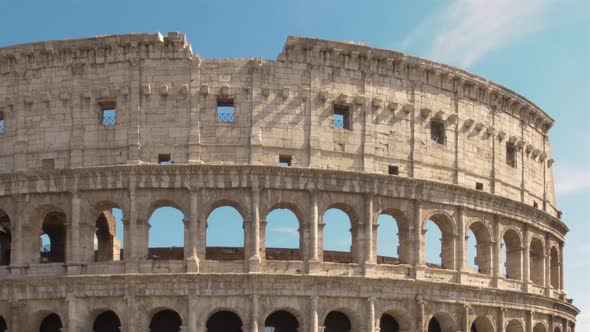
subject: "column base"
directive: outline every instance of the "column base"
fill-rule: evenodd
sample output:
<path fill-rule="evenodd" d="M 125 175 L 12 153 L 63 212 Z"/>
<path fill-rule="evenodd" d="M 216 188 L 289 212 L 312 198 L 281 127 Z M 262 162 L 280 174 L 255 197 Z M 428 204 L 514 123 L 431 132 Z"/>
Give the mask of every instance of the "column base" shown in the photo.
<path fill-rule="evenodd" d="M 413 267 L 413 275 L 412 277 L 417 280 L 421 280 L 425 279 L 425 274 L 426 266 L 424 265 L 417 265 Z"/>
<path fill-rule="evenodd" d="M 260 270 L 261 260 L 259 256 L 253 256 L 248 259 L 248 272 L 251 273 L 256 273 L 260 272 Z"/>
<path fill-rule="evenodd" d="M 199 273 L 200 264 L 200 260 L 195 256 L 191 257 L 188 257 L 186 260 L 186 272 L 189 273 Z"/>
<path fill-rule="evenodd" d="M 376 268 L 376 264 L 371 262 L 365 262 L 363 265 L 363 275 L 365 276 L 370 275 L 374 273 Z"/>
<path fill-rule="evenodd" d="M 83 265 L 80 263 L 73 263 L 69 264 L 66 264 L 66 274 L 69 275 L 80 275 L 82 271 Z"/>
<path fill-rule="evenodd" d="M 125 260 L 125 273 L 129 274 L 129 273 L 133 274 L 134 273 L 139 273 L 140 269 L 139 259 L 135 258 L 130 258 L 129 260 Z"/>
<path fill-rule="evenodd" d="M 321 263 L 319 260 L 311 259 L 306 262 L 306 269 L 308 274 L 318 274 L 320 269 Z"/>
<path fill-rule="evenodd" d="M 26 274 L 26 272 L 29 267 L 28 265 L 10 265 L 9 268 L 10 274 L 16 276 L 25 276 Z"/>

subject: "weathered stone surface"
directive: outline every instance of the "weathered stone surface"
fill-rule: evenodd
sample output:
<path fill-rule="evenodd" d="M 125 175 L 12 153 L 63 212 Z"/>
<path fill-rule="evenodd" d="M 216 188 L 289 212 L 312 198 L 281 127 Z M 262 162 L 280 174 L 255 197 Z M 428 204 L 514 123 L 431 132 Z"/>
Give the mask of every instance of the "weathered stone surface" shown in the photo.
<path fill-rule="evenodd" d="M 11 236 L 0 236 L 0 313 L 10 331 L 38 331 L 42 319 L 51 311 L 61 316 L 64 331 L 92 331 L 95 318 L 106 309 L 119 315 L 123 331 L 147 331 L 151 317 L 162 308 L 174 309 L 182 319 L 182 331 L 205 331 L 207 318 L 220 309 L 234 311 L 242 319 L 244 331 L 263 331 L 265 319 L 277 309 L 290 311 L 300 323 L 299 331 L 320 331 L 327 313 L 336 309 L 349 316 L 353 331 L 379 331 L 379 318 L 386 312 L 397 320 L 402 331 L 425 331 L 434 316 L 446 331 L 469 331 L 475 322 L 478 331 L 531 331 L 540 323 L 548 331 L 571 331 L 578 310 L 567 301 L 563 288 L 563 247 L 568 227 L 562 222 L 555 201 L 548 131 L 554 121 L 534 104 L 504 87 L 458 69 L 394 52 L 355 44 L 290 36 L 276 62 L 258 59 L 200 59 L 187 43 L 185 34 L 135 34 L 0 47 L 0 107 L 5 129 L 0 135 L 0 231 Z M 220 204 L 234 205 L 244 219 L 245 249 L 206 248 L 207 215 Z M 164 205 L 176 206 L 185 216 L 185 248 L 147 248 L 148 220 L 154 209 Z M 278 206 L 291 208 L 299 219 L 301 244 L 298 250 L 265 249 L 265 216 Z M 352 253 L 323 252 L 323 212 L 332 207 L 340 207 L 351 217 Z M 398 258 L 377 257 L 377 217 L 384 212 L 396 218 L 400 234 Z M 425 263 L 425 223 L 433 219 L 442 231 L 442 267 Z M 61 262 L 49 262 L 57 257 L 39 255 L 41 233 L 57 234 Z M 125 250 L 120 252 L 109 209 L 121 208 L 125 227 Z M 477 271 L 467 268 L 467 231 L 472 230 L 478 240 Z M 220 121 L 216 112 L 217 103 L 234 104 L 235 114 Z M 111 250 L 94 253 L 94 235 Z M 503 274 L 502 241 L 507 244 L 507 276 Z M 335 122 L 334 107 L 348 111 L 339 125 Z M 433 137 L 432 123 L 442 125 L 443 137 Z M 106 119 L 101 111 L 116 108 L 116 119 Z M 292 167 L 277 167 L 281 157 L 287 157 Z M 169 155 L 172 165 L 158 165 L 158 160 Z M 508 164 L 509 147 L 514 147 L 514 165 Z M 388 175 L 393 166 L 399 175 Z"/>

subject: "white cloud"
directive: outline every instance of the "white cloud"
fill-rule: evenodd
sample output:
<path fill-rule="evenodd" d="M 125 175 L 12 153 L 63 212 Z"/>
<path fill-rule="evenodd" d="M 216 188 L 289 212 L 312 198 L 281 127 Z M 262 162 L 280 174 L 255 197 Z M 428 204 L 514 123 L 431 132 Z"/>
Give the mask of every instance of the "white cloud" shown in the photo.
<path fill-rule="evenodd" d="M 590 166 L 579 166 L 565 163 L 561 164 L 556 162 L 555 167 L 555 182 L 556 192 L 560 194 L 571 194 L 587 190 L 590 190 Z"/>
<path fill-rule="evenodd" d="M 280 233 L 289 234 L 298 234 L 298 230 L 296 228 L 284 227 L 277 227 L 269 229 L 270 232 Z"/>
<path fill-rule="evenodd" d="M 402 46 L 424 42 L 429 45 L 424 57 L 465 68 L 469 67 L 482 57 L 490 52 L 515 42 L 530 34 L 543 28 L 544 17 L 556 0 L 453 0 L 450 5 L 446 6 L 420 24 L 417 29 L 402 42 Z"/>

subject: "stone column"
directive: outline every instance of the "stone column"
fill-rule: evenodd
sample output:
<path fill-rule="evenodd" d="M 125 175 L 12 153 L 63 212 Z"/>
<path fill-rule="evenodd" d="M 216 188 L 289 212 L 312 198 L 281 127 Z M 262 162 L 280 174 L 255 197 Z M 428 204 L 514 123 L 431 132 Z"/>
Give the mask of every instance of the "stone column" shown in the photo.
<path fill-rule="evenodd" d="M 130 181 L 129 188 L 129 209 L 127 219 L 128 226 L 125 232 L 126 237 L 125 240 L 125 259 L 136 259 L 137 257 L 136 246 L 138 245 L 137 240 L 138 235 L 137 223 L 137 219 L 135 187 L 135 178 L 132 174 Z"/>
<path fill-rule="evenodd" d="M 410 227 L 410 233 L 413 240 L 410 242 L 412 246 L 410 250 L 410 255 L 411 263 L 414 269 L 415 278 L 420 278 L 422 274 L 422 268 L 425 267 L 424 247 L 423 238 L 424 240 L 425 231 L 422 226 L 422 202 L 419 200 L 415 200 L 414 205 L 414 214 L 413 227 Z"/>
<path fill-rule="evenodd" d="M 495 287 L 499 287 L 499 280 L 503 277 L 502 274 L 503 269 L 502 266 L 502 241 L 500 227 L 499 217 L 496 215 L 494 215 L 494 247 L 493 262 L 494 260 L 493 269 L 493 273 L 494 283 Z"/>
<path fill-rule="evenodd" d="M 469 304 L 464 304 L 463 307 L 463 331 L 467 332 L 468 331 L 472 331 L 470 330 L 469 321 L 470 323 L 469 316 L 469 312 L 470 308 L 471 308 Z"/>
<path fill-rule="evenodd" d="M 11 256 L 10 260 L 11 272 L 17 272 L 12 268 L 17 267 L 24 265 L 23 254 L 23 243 L 25 240 L 25 235 L 23 232 L 23 222 L 29 222 L 27 216 L 27 209 L 24 208 L 17 203 L 19 206 L 17 220 L 11 220 Z"/>
<path fill-rule="evenodd" d="M 75 332 L 80 331 L 80 326 L 77 326 L 77 321 L 78 315 L 77 310 L 78 306 L 76 298 L 72 295 L 68 294 L 65 299 L 65 303 L 67 308 L 67 318 L 66 332 Z"/>
<path fill-rule="evenodd" d="M 458 280 L 461 281 L 461 275 L 466 266 L 465 248 L 467 242 L 467 238 L 464 219 L 464 209 L 461 205 L 457 209 L 457 216 L 458 240 L 456 246 L 456 254 L 457 260 L 455 266 L 458 276 Z"/>
<path fill-rule="evenodd" d="M 552 287 L 551 286 L 551 263 L 550 258 L 551 260 L 550 249 L 551 251 L 550 242 L 550 238 L 548 232 L 545 236 L 545 256 L 544 265 L 545 277 L 544 281 L 545 293 L 546 296 L 551 296 Z"/>
<path fill-rule="evenodd" d="M 10 317 L 5 317 L 6 321 L 7 319 L 8 328 L 5 332 L 12 332 L 25 331 L 25 325 L 22 319 L 26 319 L 25 315 L 21 315 L 24 311 L 25 303 L 21 301 L 9 301 L 10 307 L 9 306 L 10 311 Z"/>
<path fill-rule="evenodd" d="M 425 332 L 425 326 L 424 322 L 425 318 L 425 311 L 426 301 L 419 299 L 417 300 L 418 312 L 416 331 L 421 332 Z"/>
<path fill-rule="evenodd" d="M 371 297 L 368 299 L 367 326 L 367 332 L 374 332 L 376 331 L 376 327 L 375 306 L 375 298 Z"/>
<path fill-rule="evenodd" d="M 533 317 L 534 313 L 531 311 L 527 311 L 526 314 L 525 328 L 525 332 L 533 332 Z"/>
<path fill-rule="evenodd" d="M 187 266 L 187 272 L 199 272 L 199 262 L 198 251 L 197 247 L 198 243 L 197 239 L 198 235 L 198 190 L 190 190 L 190 208 L 189 217 L 185 224 L 188 223 L 188 235 L 187 240 L 185 244 L 185 254 Z"/>
<path fill-rule="evenodd" d="M 528 292 L 530 288 L 530 236 L 529 231 L 527 226 L 525 226 L 524 231 L 524 235 L 523 256 L 524 254 L 523 261 L 523 280 L 524 292 Z"/>
<path fill-rule="evenodd" d="M 501 306 L 498 310 L 498 323 L 496 328 L 497 332 L 505 332 L 504 327 L 504 320 L 506 309 L 502 307 Z"/>
<path fill-rule="evenodd" d="M 318 332 L 319 330 L 318 309 L 318 304 L 319 300 L 317 296 L 313 296 L 312 298 L 311 296 L 310 315 L 310 324 L 309 331 L 312 332 Z"/>
<path fill-rule="evenodd" d="M 134 332 L 141 332 L 141 325 L 142 323 L 138 321 L 137 313 L 136 300 L 134 295 L 127 295 L 123 298 L 127 304 L 127 308 L 125 320 L 126 321 L 127 329 L 121 331 Z"/>
<path fill-rule="evenodd" d="M 559 289 L 560 293 L 563 293 L 564 288 L 565 290 L 564 277 L 564 245 L 565 244 L 561 243 L 559 245 L 560 249 L 559 254 L 559 270 Z"/>
<path fill-rule="evenodd" d="M 72 192 L 71 212 L 71 216 L 69 222 L 70 227 L 69 230 L 70 235 L 69 238 L 70 242 L 67 251 L 67 257 L 66 263 L 68 274 L 72 273 L 77 274 L 79 269 L 80 259 L 80 232 L 79 228 L 80 218 L 80 200 L 79 196 L 77 192 Z M 68 265 L 74 264 L 73 268 Z"/>
<path fill-rule="evenodd" d="M 190 332 L 198 332 L 197 321 L 197 315 L 196 310 L 198 298 L 194 295 L 189 295 L 188 298 L 188 309 L 187 316 L 188 314 L 187 331 Z"/>
<path fill-rule="evenodd" d="M 374 250 L 374 239 L 375 237 L 373 231 L 374 216 L 373 215 L 373 206 L 374 194 L 368 194 L 365 198 L 365 238 L 365 252 L 364 269 L 365 275 L 370 273 L 370 272 L 374 267 L 376 260 L 376 256 Z"/>
<path fill-rule="evenodd" d="M 319 263 L 319 246 L 318 235 L 319 219 L 318 210 L 317 195 L 316 191 L 311 190 L 310 193 L 310 215 L 309 228 L 310 240 L 307 242 L 309 247 L 309 258 L 307 263 L 308 265 L 308 272 L 313 271 L 318 267 Z"/>
<path fill-rule="evenodd" d="M 257 295 L 252 295 L 251 298 L 251 332 L 259 332 L 258 325 L 258 316 L 259 296 Z"/>
<path fill-rule="evenodd" d="M 250 244 L 251 246 L 249 262 L 250 271 L 258 271 L 260 262 L 261 261 L 260 254 L 260 227 L 259 204 L 259 188 L 253 188 L 251 194 L 251 242 Z"/>

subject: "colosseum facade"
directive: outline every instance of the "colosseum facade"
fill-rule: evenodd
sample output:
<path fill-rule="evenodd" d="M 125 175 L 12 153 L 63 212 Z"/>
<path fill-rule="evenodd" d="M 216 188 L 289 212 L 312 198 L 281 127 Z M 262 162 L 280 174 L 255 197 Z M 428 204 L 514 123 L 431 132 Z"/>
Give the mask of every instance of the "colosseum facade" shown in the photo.
<path fill-rule="evenodd" d="M 573 332 L 578 311 L 564 293 L 563 261 L 566 226 L 556 205 L 548 132 L 554 120 L 529 100 L 501 86 L 457 68 L 356 43 L 289 37 L 276 61 L 260 59 L 201 59 L 192 49 L 183 33 L 134 34 L 0 47 L 0 332 L 94 331 L 325 332 L 366 331 Z M 148 244 L 149 219 L 155 208 L 173 206 L 184 214 L 184 246 L 157 256 Z M 243 218 L 244 247 L 238 248 L 207 247 L 207 216 L 220 205 L 234 207 Z M 265 248 L 266 215 L 278 208 L 292 210 L 299 223 L 299 249 Z M 331 208 L 341 209 L 350 220 L 351 252 L 324 251 L 324 211 Z M 397 258 L 377 256 L 378 216 L 391 215 L 398 225 Z M 441 264 L 426 264 L 426 221 L 433 221 L 441 232 Z M 477 244 L 476 270 L 467 260 L 467 233 L 474 233 Z M 117 239 L 112 209 L 122 210 L 125 239 Z M 41 251 L 41 235 L 50 238 L 51 247 Z"/>

